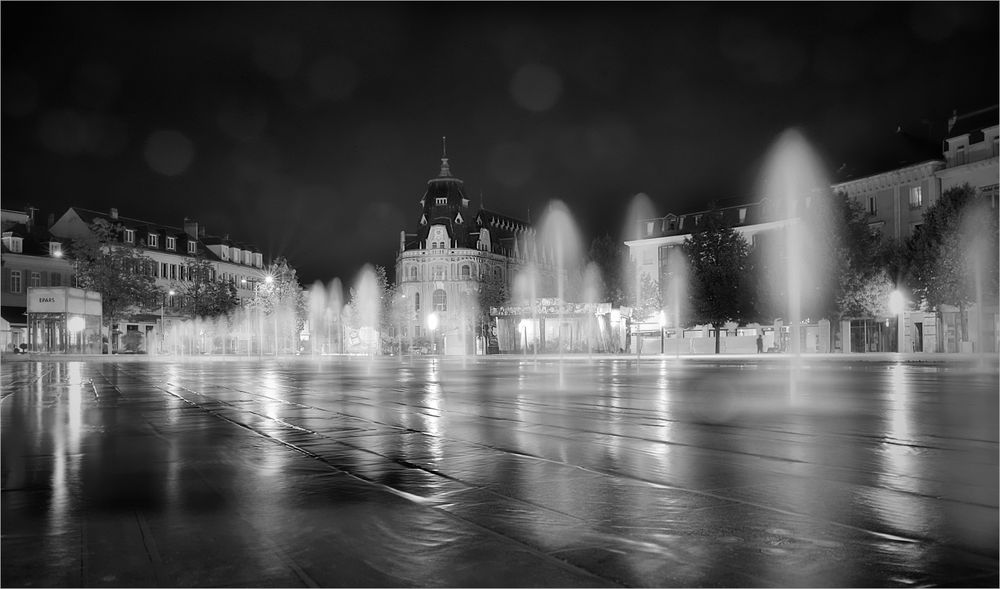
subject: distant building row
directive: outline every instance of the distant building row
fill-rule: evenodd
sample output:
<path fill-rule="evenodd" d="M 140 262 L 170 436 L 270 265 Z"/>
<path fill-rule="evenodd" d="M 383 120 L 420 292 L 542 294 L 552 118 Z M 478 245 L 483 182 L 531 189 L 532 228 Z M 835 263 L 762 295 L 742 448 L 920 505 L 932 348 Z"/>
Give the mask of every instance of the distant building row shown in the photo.
<path fill-rule="evenodd" d="M 948 129 L 939 151 L 900 130 L 896 132 L 897 149 L 873 170 L 858 172 L 845 167 L 838 171 L 831 191 L 845 194 L 862 204 L 868 212 L 870 228 L 902 242 L 911 237 L 923 222 L 924 212 L 947 190 L 967 183 L 991 201 L 995 212 L 998 205 L 998 156 L 998 107 L 994 106 L 960 116 L 956 114 L 948 122 Z M 939 323 L 931 313 L 907 312 L 895 350 L 886 349 L 888 340 L 881 325 L 885 318 L 856 318 L 850 321 L 838 351 L 897 351 L 958 352 L 964 350 L 956 339 L 957 309 L 945 309 Z M 639 221 L 638 238 L 626 242 L 638 270 L 655 279 L 664 293 L 669 289 L 666 267 L 670 249 L 679 246 L 703 221 L 711 210 L 703 210 L 684 214 L 673 214 Z M 751 242 L 761 233 L 787 224 L 784 214 L 767 197 L 755 202 L 720 203 L 713 210 Z M 972 320 L 982 323 L 985 342 L 972 341 L 975 351 L 996 351 L 999 327 L 996 300 L 989 305 L 972 311 Z M 974 329 L 973 337 L 981 337 Z"/>
<path fill-rule="evenodd" d="M 2 279 L 0 285 L 2 300 L 2 321 L 0 325 L 0 343 L 5 351 L 27 344 L 27 287 L 77 287 L 72 262 L 64 256 L 71 240 L 87 238 L 95 220 L 102 219 L 122 226 L 121 242 L 139 247 L 152 262 L 149 269 L 159 287 L 166 292 L 191 280 L 186 274 L 188 262 L 196 258 L 208 260 L 214 271 L 213 279 L 222 279 L 233 285 L 241 299 L 250 297 L 264 276 L 265 260 L 257 246 L 218 236 L 206 235 L 205 227 L 190 219 L 184 219 L 183 228 L 121 216 L 116 208 L 100 212 L 72 206 L 57 219 L 51 214 L 46 224 L 38 224 L 35 208 L 24 212 L 4 210 L 0 214 L 2 229 Z M 116 329 L 121 332 L 136 330 L 147 336 L 163 318 L 172 316 L 177 300 L 167 295 L 159 312 L 154 315 L 138 315 Z"/>

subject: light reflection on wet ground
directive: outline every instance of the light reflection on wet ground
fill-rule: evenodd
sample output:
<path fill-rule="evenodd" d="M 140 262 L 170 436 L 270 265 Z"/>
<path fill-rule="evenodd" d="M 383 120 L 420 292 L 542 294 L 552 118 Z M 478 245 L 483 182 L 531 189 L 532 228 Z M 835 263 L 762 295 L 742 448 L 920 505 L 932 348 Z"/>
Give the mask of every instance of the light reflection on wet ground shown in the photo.
<path fill-rule="evenodd" d="M 2 585 L 7 586 L 853 586 L 998 586 L 998 375 L 965 365 L 807 360 L 790 392 L 788 370 L 781 362 L 643 361 L 419 359 L 188 362 L 6 362 L 2 377 Z"/>

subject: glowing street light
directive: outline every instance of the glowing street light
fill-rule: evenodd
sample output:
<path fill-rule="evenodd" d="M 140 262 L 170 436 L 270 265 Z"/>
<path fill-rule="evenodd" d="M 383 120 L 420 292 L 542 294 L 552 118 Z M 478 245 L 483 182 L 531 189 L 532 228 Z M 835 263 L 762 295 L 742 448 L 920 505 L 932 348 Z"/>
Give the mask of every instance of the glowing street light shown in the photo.
<path fill-rule="evenodd" d="M 897 319 L 897 352 L 902 352 L 905 326 L 902 315 L 905 308 L 905 300 L 903 295 L 898 289 L 889 294 L 888 305 L 889 312 Z"/>
<path fill-rule="evenodd" d="M 661 309 L 658 314 L 658 320 L 659 326 L 661 333 L 661 354 L 664 354 L 665 348 L 665 312 Z"/>
<path fill-rule="evenodd" d="M 171 297 L 175 295 L 175 291 L 171 289 L 164 295 L 163 299 L 163 303 L 161 306 L 161 317 L 160 332 L 161 338 L 161 351 L 164 347 L 165 339 L 165 309 L 167 301 L 167 296 Z"/>
<path fill-rule="evenodd" d="M 436 353 L 436 341 L 435 332 L 438 326 L 439 322 L 439 318 L 436 312 L 433 312 L 428 315 L 427 320 L 427 324 L 428 328 L 431 332 L 432 344 L 432 350 Z"/>
<path fill-rule="evenodd" d="M 528 334 L 527 334 L 530 323 L 527 319 L 522 319 L 519 324 L 520 327 L 524 335 L 524 343 L 523 354 L 526 355 L 528 346 Z"/>

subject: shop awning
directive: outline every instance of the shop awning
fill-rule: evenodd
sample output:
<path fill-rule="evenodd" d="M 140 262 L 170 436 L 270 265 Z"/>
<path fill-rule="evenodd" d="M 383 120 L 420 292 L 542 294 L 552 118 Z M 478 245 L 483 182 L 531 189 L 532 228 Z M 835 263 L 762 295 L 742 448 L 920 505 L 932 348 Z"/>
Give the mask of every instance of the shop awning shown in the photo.
<path fill-rule="evenodd" d="M 26 307 L 10 306 L 2 306 L 0 309 L 0 316 L 12 326 L 15 327 L 26 327 L 27 325 Z"/>

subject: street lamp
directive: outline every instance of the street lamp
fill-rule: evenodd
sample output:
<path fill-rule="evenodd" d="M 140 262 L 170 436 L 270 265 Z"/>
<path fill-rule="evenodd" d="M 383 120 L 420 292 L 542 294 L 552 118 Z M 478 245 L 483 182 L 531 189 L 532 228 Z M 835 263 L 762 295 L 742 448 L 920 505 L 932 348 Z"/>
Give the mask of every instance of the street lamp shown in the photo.
<path fill-rule="evenodd" d="M 522 319 L 519 324 L 522 330 L 524 337 L 524 341 L 523 354 L 526 355 L 528 346 L 528 337 L 527 333 L 529 322 L 527 319 Z"/>
<path fill-rule="evenodd" d="M 889 312 L 897 319 L 897 352 L 902 352 L 904 335 L 904 328 L 905 324 L 902 320 L 902 316 L 905 306 L 905 300 L 903 295 L 898 289 L 889 294 L 888 305 Z"/>
<path fill-rule="evenodd" d="M 661 333 L 661 355 L 664 354 L 665 349 L 665 312 L 661 309 L 658 314 L 658 320 L 659 326 Z"/>
<path fill-rule="evenodd" d="M 427 324 L 428 328 L 431 332 L 432 344 L 432 351 L 436 352 L 436 342 L 435 331 L 438 326 L 439 320 L 438 316 L 436 312 L 433 312 L 428 315 L 427 320 Z"/>
<path fill-rule="evenodd" d="M 168 293 L 163 295 L 163 304 L 161 307 L 161 351 L 164 347 L 165 339 L 165 309 L 167 301 L 167 296 L 171 296 L 171 297 L 175 295 L 175 291 L 171 289 Z"/>

